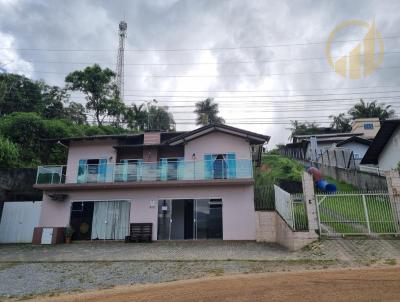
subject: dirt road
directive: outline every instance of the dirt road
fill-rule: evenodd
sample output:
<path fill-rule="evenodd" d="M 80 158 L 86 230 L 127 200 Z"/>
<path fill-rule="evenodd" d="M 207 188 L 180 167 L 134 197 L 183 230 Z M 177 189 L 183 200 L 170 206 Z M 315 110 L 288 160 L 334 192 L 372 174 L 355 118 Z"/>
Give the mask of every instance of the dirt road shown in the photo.
<path fill-rule="evenodd" d="M 90 292 L 37 299 L 34 301 L 59 302 L 85 301 L 90 302 L 141 302 L 145 301 L 157 302 L 174 301 L 178 302 L 199 301 L 252 301 L 294 301 L 298 302 L 311 301 L 400 301 L 400 267 L 392 268 L 356 269 L 352 270 L 285 273 L 278 273 L 243 275 L 238 275 L 205 279 L 181 281 L 152 285 L 128 286 Z"/>

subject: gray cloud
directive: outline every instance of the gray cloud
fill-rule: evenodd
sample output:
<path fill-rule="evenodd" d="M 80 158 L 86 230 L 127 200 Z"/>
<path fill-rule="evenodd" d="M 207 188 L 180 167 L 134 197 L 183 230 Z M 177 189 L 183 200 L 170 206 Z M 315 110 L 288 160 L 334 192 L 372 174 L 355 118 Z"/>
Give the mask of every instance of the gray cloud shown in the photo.
<path fill-rule="evenodd" d="M 177 1 L 77 1 L 24 1 L 0 0 L 0 42 L 3 48 L 80 49 L 107 50 L 82 52 L 75 51 L 57 52 L 28 51 L 8 49 L 0 51 L 0 63 L 12 60 L 16 63 L 0 67 L 10 71 L 22 70 L 27 75 L 37 79 L 42 78 L 53 84 L 63 85 L 65 74 L 86 65 L 40 63 L 36 61 L 83 62 L 95 62 L 114 69 L 116 60 L 117 36 L 118 23 L 124 16 L 128 24 L 127 49 L 167 49 L 237 47 L 263 45 L 291 44 L 305 42 L 326 41 L 331 30 L 342 21 L 350 19 L 375 20 L 378 29 L 384 37 L 396 36 L 400 23 L 400 1 L 243 1 L 237 0 Z M 353 80 L 345 79 L 334 73 L 329 73 L 330 68 L 326 60 L 292 60 L 297 58 L 325 58 L 325 43 L 279 47 L 249 48 L 226 50 L 168 52 L 127 52 L 125 63 L 233 62 L 269 60 L 274 62 L 245 64 L 126 66 L 125 91 L 127 104 L 142 98 L 133 95 L 153 95 L 145 92 L 135 92 L 131 90 L 155 90 L 154 95 L 161 95 L 163 91 L 200 90 L 209 92 L 196 94 L 192 93 L 164 92 L 165 95 L 197 95 L 201 97 L 213 96 L 220 103 L 222 115 L 228 120 L 267 121 L 272 119 L 286 121 L 297 115 L 298 119 L 326 120 L 325 116 L 347 110 L 347 105 L 337 101 L 327 105 L 320 111 L 302 111 L 311 107 L 298 105 L 290 100 L 303 98 L 283 97 L 292 94 L 304 94 L 341 93 L 350 92 L 339 88 L 391 85 L 399 85 L 398 68 L 378 70 L 367 79 Z M 272 144 L 285 142 L 289 136 L 288 125 L 276 124 L 236 125 L 240 127 L 272 135 Z M 211 92 L 218 90 L 248 90 L 261 91 L 257 94 L 282 94 L 283 98 L 249 99 L 228 99 L 217 98 L 229 93 Z M 389 39 L 384 41 L 386 53 L 383 67 L 400 66 L 399 61 L 400 54 L 388 54 L 400 49 L 400 39 Z M 160 104 L 181 105 L 184 99 L 189 106 L 198 99 L 173 97 L 169 99 L 160 98 Z M 215 75 L 209 78 L 151 78 L 150 75 Z M 171 107 L 176 119 L 192 118 L 193 114 L 184 109 Z M 284 105 L 299 108 L 298 112 L 284 110 Z M 178 129 L 186 129 L 194 127 L 193 125 L 178 124 Z M 398 105 L 398 99 L 385 99 L 386 103 Z M 231 74 L 243 76 L 233 77 L 224 77 Z M 329 71 L 326 73 L 310 73 L 316 71 Z M 326 88 L 330 90 L 303 91 Z M 262 112 L 261 105 L 265 111 L 280 111 L 276 112 Z M 291 60 L 284 63 L 276 60 Z M 302 72 L 305 74 L 287 74 Z M 254 74 L 258 77 L 246 77 Z M 248 95 L 253 93 L 234 94 Z"/>

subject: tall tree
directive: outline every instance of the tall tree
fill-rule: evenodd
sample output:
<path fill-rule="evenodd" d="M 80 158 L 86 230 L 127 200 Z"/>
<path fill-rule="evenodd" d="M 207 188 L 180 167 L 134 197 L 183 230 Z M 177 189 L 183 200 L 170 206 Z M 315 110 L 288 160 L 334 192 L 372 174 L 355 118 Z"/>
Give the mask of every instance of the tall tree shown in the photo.
<path fill-rule="evenodd" d="M 65 79 L 68 89 L 75 91 L 80 91 L 86 95 L 86 108 L 94 112 L 94 115 L 98 125 L 101 126 L 106 117 L 110 117 L 117 121 L 125 109 L 123 103 L 119 97 L 118 89 L 114 81 L 116 76 L 114 72 L 108 68 L 103 69 L 97 64 L 87 67 L 82 71 L 75 71 L 69 74 Z"/>
<path fill-rule="evenodd" d="M 65 118 L 76 124 L 81 125 L 86 124 L 87 120 L 85 112 L 85 108 L 82 104 L 74 102 L 70 102 L 68 107 L 65 108 L 64 111 Z"/>
<path fill-rule="evenodd" d="M 41 89 L 41 102 L 39 103 L 37 112 L 39 112 L 44 118 L 51 119 L 61 119 L 66 117 L 65 112 L 66 114 L 64 105 L 69 102 L 69 95 L 66 89 L 55 86 L 49 86 L 43 82 L 39 82 Z"/>
<path fill-rule="evenodd" d="M 127 124 L 129 129 L 136 131 L 153 130 L 175 130 L 175 122 L 172 114 L 168 111 L 168 107 L 154 106 L 155 105 L 145 108 L 145 104 L 137 105 L 135 104 L 125 110 L 124 119 Z"/>
<path fill-rule="evenodd" d="M 366 102 L 362 99 L 360 99 L 360 102 L 353 106 L 348 112 L 352 119 L 363 118 L 373 118 L 375 117 L 381 119 L 379 120 L 384 120 L 390 118 L 394 116 L 395 112 L 391 107 L 391 105 L 386 105 L 382 103 L 378 104 L 376 100 L 372 102 Z"/>
<path fill-rule="evenodd" d="M 41 91 L 41 86 L 36 82 L 29 79 L 24 76 L 15 74 L 1 73 L 0 76 L 0 116 L 6 115 L 15 112 L 30 112 L 39 111 L 39 106 L 42 98 Z"/>
<path fill-rule="evenodd" d="M 331 122 L 331 127 L 340 132 L 350 132 L 352 128 L 351 125 L 351 119 L 346 117 L 344 113 L 340 113 L 340 114 L 336 116 L 332 115 L 328 116 L 333 119 L 332 124 Z"/>
<path fill-rule="evenodd" d="M 150 130 L 175 130 L 175 122 L 173 117 L 171 113 L 169 112 L 168 111 L 168 107 L 164 106 L 163 107 L 159 106 L 153 106 L 155 105 L 148 107 L 147 118 L 147 129 Z"/>
<path fill-rule="evenodd" d="M 197 125 L 206 125 L 212 123 L 225 123 L 225 120 L 221 117 L 218 116 L 219 112 L 218 104 L 214 102 L 215 101 L 211 98 L 207 98 L 206 100 L 198 102 L 195 105 L 195 109 L 194 113 L 198 114 L 197 115 L 196 122 Z"/>
<path fill-rule="evenodd" d="M 124 119 L 127 124 L 128 128 L 135 131 L 144 131 L 146 127 L 147 117 L 147 113 L 144 108 L 144 104 L 139 105 L 133 104 L 132 106 L 127 108 L 125 112 Z"/>

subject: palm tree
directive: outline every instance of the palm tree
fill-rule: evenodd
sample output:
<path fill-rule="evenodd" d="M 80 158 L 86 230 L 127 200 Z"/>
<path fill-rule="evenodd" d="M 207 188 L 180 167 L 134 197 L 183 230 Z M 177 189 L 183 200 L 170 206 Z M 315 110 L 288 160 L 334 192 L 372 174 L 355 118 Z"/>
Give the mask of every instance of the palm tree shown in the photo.
<path fill-rule="evenodd" d="M 225 120 L 221 117 L 218 116 L 219 113 L 218 104 L 213 102 L 215 101 L 211 98 L 207 98 L 206 100 L 198 102 L 195 104 L 196 110 L 193 112 L 197 114 L 196 123 L 198 125 L 205 125 L 213 123 L 225 123 Z"/>
<path fill-rule="evenodd" d="M 147 123 L 147 112 L 143 110 L 144 108 L 144 104 L 142 104 L 138 106 L 135 104 L 133 104 L 132 107 L 128 108 L 127 109 L 125 113 L 125 120 L 128 124 L 128 128 L 137 131 L 142 131 L 144 130 Z"/>
<path fill-rule="evenodd" d="M 395 112 L 392 108 L 391 110 L 391 105 L 379 104 L 375 101 L 368 103 L 369 102 L 364 102 L 363 99 L 360 99 L 360 102 L 353 106 L 348 112 L 352 119 L 365 118 L 371 118 L 375 117 L 381 119 L 379 120 L 384 120 L 390 118 L 394 116 Z"/>
<path fill-rule="evenodd" d="M 351 125 L 351 119 L 346 117 L 344 113 L 340 113 L 340 114 L 336 116 L 335 115 L 331 115 L 328 117 L 333 119 L 333 120 L 331 124 L 331 127 L 339 131 L 344 133 L 346 132 L 350 132 L 352 128 Z"/>

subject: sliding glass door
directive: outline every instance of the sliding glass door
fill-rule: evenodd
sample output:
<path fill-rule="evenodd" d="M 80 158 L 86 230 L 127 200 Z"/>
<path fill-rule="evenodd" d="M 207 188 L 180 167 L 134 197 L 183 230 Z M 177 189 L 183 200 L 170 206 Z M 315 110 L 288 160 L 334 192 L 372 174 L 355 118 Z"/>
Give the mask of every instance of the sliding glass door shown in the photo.
<path fill-rule="evenodd" d="M 175 199 L 173 200 L 159 200 L 158 209 L 158 240 L 185 240 L 196 239 L 223 239 L 222 216 L 222 199 Z"/>

